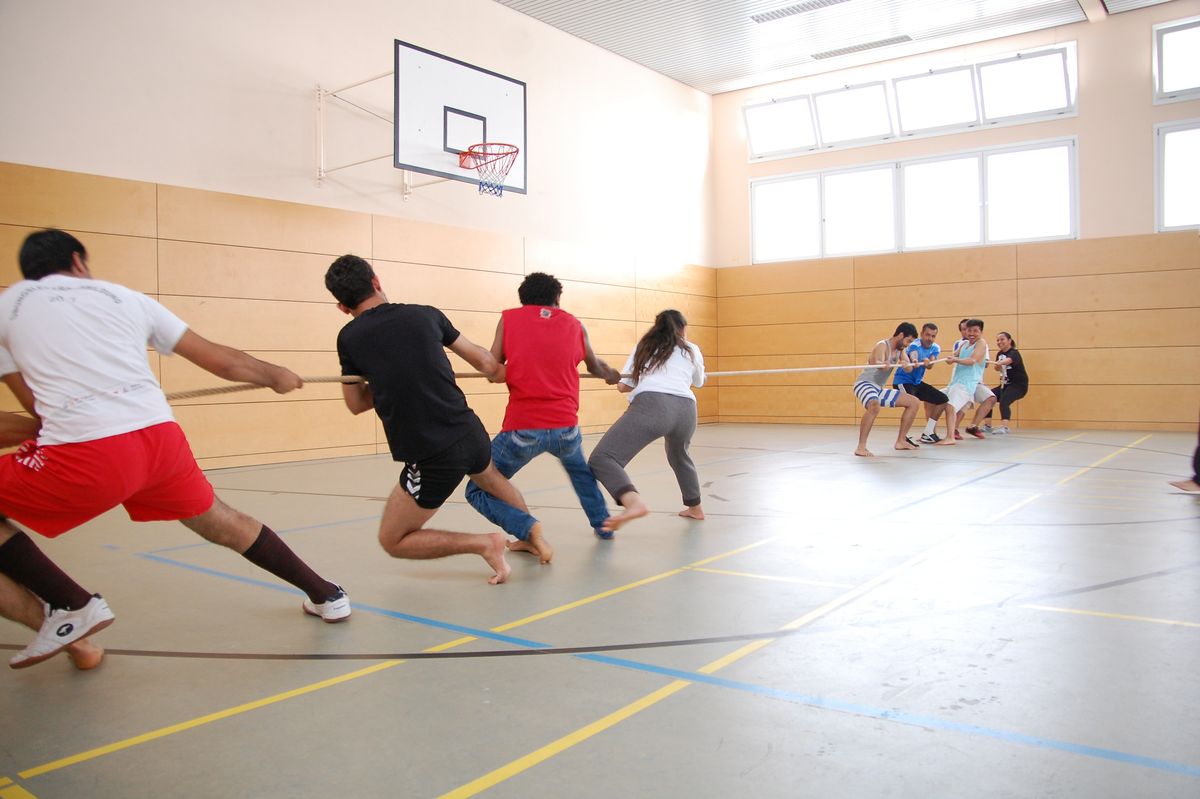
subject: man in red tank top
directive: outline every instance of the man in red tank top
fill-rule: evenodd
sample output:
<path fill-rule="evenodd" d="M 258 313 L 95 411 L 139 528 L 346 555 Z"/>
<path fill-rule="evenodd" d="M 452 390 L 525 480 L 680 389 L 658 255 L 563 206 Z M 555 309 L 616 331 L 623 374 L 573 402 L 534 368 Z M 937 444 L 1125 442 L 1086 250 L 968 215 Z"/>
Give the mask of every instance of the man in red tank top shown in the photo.
<path fill-rule="evenodd" d="M 506 364 L 506 380 L 510 396 L 501 432 L 492 441 L 492 458 L 498 470 L 508 479 L 539 454 L 549 453 L 560 460 L 595 533 L 606 540 L 613 536 L 601 528 L 608 516 L 606 503 L 583 455 L 581 434 L 578 425 L 579 393 L 578 363 L 585 362 L 588 372 L 615 385 L 621 374 L 595 355 L 581 321 L 559 308 L 563 285 L 551 275 L 537 272 L 527 275 L 518 290 L 521 307 L 503 311 L 491 350 L 498 361 Z M 552 560 L 553 550 L 540 535 L 541 546 L 532 543 L 530 532 L 539 522 L 532 515 L 497 500 L 470 483 L 466 492 L 468 503 L 518 541 L 509 543 L 510 549 L 535 553 L 544 564 Z"/>

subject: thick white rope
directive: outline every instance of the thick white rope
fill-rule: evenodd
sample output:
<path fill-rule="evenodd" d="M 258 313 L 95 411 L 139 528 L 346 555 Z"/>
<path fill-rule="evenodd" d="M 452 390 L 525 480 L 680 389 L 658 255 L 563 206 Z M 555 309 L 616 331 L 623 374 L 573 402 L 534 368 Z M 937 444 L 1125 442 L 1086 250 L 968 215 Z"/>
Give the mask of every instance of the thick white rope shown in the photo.
<path fill-rule="evenodd" d="M 791 368 L 708 372 L 706 377 L 721 377 L 755 375 L 851 370 L 878 369 L 887 366 L 899 368 L 899 364 L 869 364 L 865 365 L 804 367 Z M 188 399 L 246 391 L 263 387 L 256 384 L 239 383 L 208 388 L 167 393 L 165 398 L 169 401 Z M 335 383 L 352 384 L 365 382 L 361 376 L 323 376 L 302 378 L 304 383 Z M 487 376 L 477 372 L 456 372 L 453 376 L 457 379 L 483 378 Z M 601 379 L 591 374 L 583 373 L 579 377 Z M 945 358 L 932 361 L 929 365 L 945 361 Z"/>

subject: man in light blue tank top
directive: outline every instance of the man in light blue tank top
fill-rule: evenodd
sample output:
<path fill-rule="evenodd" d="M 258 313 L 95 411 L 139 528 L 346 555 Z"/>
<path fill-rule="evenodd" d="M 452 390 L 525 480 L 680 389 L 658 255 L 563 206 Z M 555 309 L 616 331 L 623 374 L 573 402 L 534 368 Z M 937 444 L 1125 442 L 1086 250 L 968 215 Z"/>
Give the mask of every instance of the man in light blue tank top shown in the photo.
<path fill-rule="evenodd" d="M 954 445 L 958 422 L 957 413 L 973 400 L 976 389 L 979 385 L 986 367 L 985 359 L 987 354 L 986 345 L 981 343 L 983 321 L 976 319 L 969 319 L 967 324 L 964 336 L 967 342 L 952 355 L 946 359 L 948 363 L 954 364 L 954 371 L 945 393 L 952 410 L 947 413 L 947 437 L 937 445 Z"/>

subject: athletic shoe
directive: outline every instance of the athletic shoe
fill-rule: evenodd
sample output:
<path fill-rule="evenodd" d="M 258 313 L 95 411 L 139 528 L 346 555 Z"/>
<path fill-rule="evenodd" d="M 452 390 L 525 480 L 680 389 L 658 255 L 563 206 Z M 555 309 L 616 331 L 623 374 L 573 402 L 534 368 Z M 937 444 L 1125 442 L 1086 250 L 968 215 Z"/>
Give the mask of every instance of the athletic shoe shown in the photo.
<path fill-rule="evenodd" d="M 919 438 L 920 442 L 928 444 L 936 444 L 940 439 L 935 432 L 934 434 L 922 434 Z"/>
<path fill-rule="evenodd" d="M 910 437 L 912 436 L 906 436 L 905 438 L 906 442 L 914 446 L 918 447 L 921 446 Z"/>
<path fill-rule="evenodd" d="M 1001 427 L 997 428 L 994 428 L 991 432 L 993 436 L 1000 435 L 1008 435 L 1010 431 L 1007 427 Z"/>
<path fill-rule="evenodd" d="M 963 436 L 961 434 L 958 430 L 955 430 L 954 435 L 954 440 L 959 441 L 963 440 Z"/>
<path fill-rule="evenodd" d="M 966 433 L 976 438 L 981 439 L 985 438 L 984 433 L 980 431 L 980 429 L 976 427 L 967 427 L 965 430 Z"/>
<path fill-rule="evenodd" d="M 604 530 L 601 528 L 594 528 L 593 532 L 597 538 L 608 541 L 614 539 L 614 532 Z"/>
<path fill-rule="evenodd" d="M 17 669 L 33 666 L 57 654 L 66 646 L 80 639 L 96 633 L 110 625 L 114 620 L 114 616 L 104 599 L 99 595 L 94 595 L 85 606 L 76 610 L 48 609 L 46 617 L 34 641 L 10 660 L 10 667 Z"/>
<path fill-rule="evenodd" d="M 302 604 L 302 609 L 306 614 L 318 617 L 327 623 L 337 623 L 347 620 L 351 614 L 351 607 L 345 590 L 339 584 L 336 594 L 321 603 L 313 603 L 307 597 Z"/>
<path fill-rule="evenodd" d="M 993 433 L 993 426 L 989 423 L 985 423 L 982 428 L 985 433 Z"/>

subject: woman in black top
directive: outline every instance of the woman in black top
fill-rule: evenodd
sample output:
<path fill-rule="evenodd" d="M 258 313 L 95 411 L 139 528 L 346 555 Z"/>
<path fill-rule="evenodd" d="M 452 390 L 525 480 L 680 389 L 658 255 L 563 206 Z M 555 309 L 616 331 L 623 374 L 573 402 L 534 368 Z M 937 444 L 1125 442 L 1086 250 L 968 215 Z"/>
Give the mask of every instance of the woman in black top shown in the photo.
<path fill-rule="evenodd" d="M 1027 394 L 1029 382 L 1023 359 L 1016 347 L 1015 342 L 1008 332 L 1000 332 L 997 336 L 997 346 L 999 350 L 994 368 L 1001 373 L 1001 384 L 993 392 L 997 398 L 1001 414 L 1001 426 L 992 431 L 994 435 L 1005 435 L 1009 433 L 1008 424 L 1011 419 L 1011 405 Z"/>

